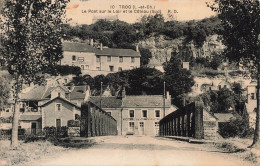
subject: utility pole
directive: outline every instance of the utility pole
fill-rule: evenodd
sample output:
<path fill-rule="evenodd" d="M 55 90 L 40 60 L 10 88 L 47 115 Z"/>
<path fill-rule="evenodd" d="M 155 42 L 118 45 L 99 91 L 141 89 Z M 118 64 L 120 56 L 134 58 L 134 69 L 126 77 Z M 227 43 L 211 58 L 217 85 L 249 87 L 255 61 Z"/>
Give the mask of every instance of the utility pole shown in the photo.
<path fill-rule="evenodd" d="M 165 82 L 164 80 L 164 84 L 163 97 L 163 117 L 165 117 Z"/>
<path fill-rule="evenodd" d="M 102 93 L 103 89 L 102 91 L 103 87 L 102 89 L 103 83 L 101 80 L 101 84 L 100 97 L 100 108 L 102 108 Z"/>

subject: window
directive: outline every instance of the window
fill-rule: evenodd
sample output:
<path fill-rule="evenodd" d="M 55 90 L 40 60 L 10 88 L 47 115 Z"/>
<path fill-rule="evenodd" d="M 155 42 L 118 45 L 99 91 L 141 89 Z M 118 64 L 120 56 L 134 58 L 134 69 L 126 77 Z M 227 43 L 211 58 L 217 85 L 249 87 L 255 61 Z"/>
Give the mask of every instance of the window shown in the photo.
<path fill-rule="evenodd" d="M 107 62 L 111 62 L 111 56 L 107 56 Z"/>
<path fill-rule="evenodd" d="M 74 54 L 72 57 L 72 61 L 76 61 L 76 56 Z"/>
<path fill-rule="evenodd" d="M 218 89 L 221 90 L 221 85 L 220 86 L 219 84 Z"/>
<path fill-rule="evenodd" d="M 88 71 L 89 68 L 89 65 L 85 65 L 85 67 Z"/>
<path fill-rule="evenodd" d="M 135 62 L 135 58 L 133 57 L 131 57 L 131 63 L 134 63 Z"/>
<path fill-rule="evenodd" d="M 84 57 L 78 57 L 78 61 L 80 62 L 84 62 Z"/>
<path fill-rule="evenodd" d="M 255 99 L 255 94 L 253 93 L 250 94 L 250 99 Z"/>
<path fill-rule="evenodd" d="M 129 122 L 129 127 L 132 128 L 134 127 L 134 122 Z"/>
<path fill-rule="evenodd" d="M 227 85 L 224 85 L 225 90 L 227 87 Z"/>
<path fill-rule="evenodd" d="M 134 117 L 134 110 L 130 110 L 129 113 L 129 117 L 132 118 Z"/>
<path fill-rule="evenodd" d="M 111 116 L 111 112 L 107 112 L 107 114 Z"/>
<path fill-rule="evenodd" d="M 160 110 L 156 110 L 155 113 L 155 117 L 160 117 Z"/>
<path fill-rule="evenodd" d="M 80 118 L 79 114 L 75 114 L 75 120 L 80 120 Z"/>
<path fill-rule="evenodd" d="M 60 91 L 58 94 L 58 97 L 62 96 L 61 95 Z"/>
<path fill-rule="evenodd" d="M 100 62 L 100 56 L 96 56 L 96 62 Z"/>
<path fill-rule="evenodd" d="M 61 119 L 56 119 L 56 125 L 57 129 L 60 129 L 61 125 Z"/>
<path fill-rule="evenodd" d="M 114 66 L 109 66 L 109 68 L 111 72 L 114 71 Z"/>
<path fill-rule="evenodd" d="M 155 122 L 155 127 L 159 127 L 159 122 Z"/>
<path fill-rule="evenodd" d="M 142 110 L 142 116 L 143 118 L 147 118 L 147 110 Z"/>
<path fill-rule="evenodd" d="M 140 122 L 140 127 L 144 127 L 144 122 Z"/>
<path fill-rule="evenodd" d="M 119 62 L 122 63 L 123 61 L 123 57 L 121 55 L 119 58 Z"/>
<path fill-rule="evenodd" d="M 84 65 L 81 65 L 81 70 L 84 70 Z"/>
<path fill-rule="evenodd" d="M 59 103 L 57 104 L 56 105 L 56 109 L 54 110 L 58 111 L 61 111 L 61 104 Z"/>
<path fill-rule="evenodd" d="M 122 67 L 118 67 L 118 71 L 122 71 Z"/>
<path fill-rule="evenodd" d="M 6 112 L 9 112 L 9 109 L 6 109 Z"/>

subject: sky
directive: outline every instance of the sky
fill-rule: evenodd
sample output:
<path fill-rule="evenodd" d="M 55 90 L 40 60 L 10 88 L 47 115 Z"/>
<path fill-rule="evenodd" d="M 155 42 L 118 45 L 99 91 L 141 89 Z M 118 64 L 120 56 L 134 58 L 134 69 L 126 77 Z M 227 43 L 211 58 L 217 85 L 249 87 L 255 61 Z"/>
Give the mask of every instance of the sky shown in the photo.
<path fill-rule="evenodd" d="M 125 21 L 129 23 L 133 23 L 138 21 L 142 16 L 147 14 L 141 13 L 137 13 L 143 10 L 150 13 L 149 14 L 154 15 L 154 12 L 160 12 L 164 15 L 165 19 L 172 18 L 179 21 L 194 20 L 202 19 L 216 14 L 206 5 L 206 2 L 213 0 L 72 0 L 67 6 L 67 18 L 72 19 L 68 23 L 75 24 L 93 24 L 93 19 L 92 21 L 93 16 L 103 17 L 110 16 L 117 16 L 120 20 Z M 110 9 L 111 13 L 108 13 Z M 167 17 L 170 15 L 171 17 Z"/>

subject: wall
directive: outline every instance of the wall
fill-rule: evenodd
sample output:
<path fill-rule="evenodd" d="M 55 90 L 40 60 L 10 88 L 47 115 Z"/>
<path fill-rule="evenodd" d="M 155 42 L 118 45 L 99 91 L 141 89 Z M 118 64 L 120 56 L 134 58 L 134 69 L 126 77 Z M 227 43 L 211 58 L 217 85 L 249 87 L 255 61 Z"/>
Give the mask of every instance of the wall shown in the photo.
<path fill-rule="evenodd" d="M 71 52 L 65 51 L 64 53 L 64 57 L 65 58 L 61 59 L 61 65 L 77 66 L 81 67 L 81 65 L 84 65 L 84 69 L 88 70 L 87 69 L 87 66 L 89 66 L 89 70 L 96 70 L 96 60 L 95 53 L 85 52 Z M 72 61 L 72 56 L 75 55 L 76 57 L 76 61 Z M 80 58 L 84 58 L 84 61 L 80 61 L 78 58 L 80 57 Z"/>
<path fill-rule="evenodd" d="M 102 108 L 104 111 L 109 112 L 110 112 L 112 117 L 117 121 L 117 127 L 118 135 L 122 135 L 121 128 L 121 110 L 123 109 L 119 108 Z"/>
<path fill-rule="evenodd" d="M 205 110 L 203 110 L 203 119 L 204 135 L 204 139 L 210 139 L 215 140 L 217 137 L 218 124 L 216 118 L 211 115 L 210 113 Z"/>
<path fill-rule="evenodd" d="M 41 122 L 35 121 L 20 121 L 20 124 L 19 127 L 20 125 L 22 129 L 25 129 L 25 134 L 31 134 L 31 127 L 32 123 L 36 123 L 36 134 L 41 132 L 42 130 L 41 131 L 42 127 Z"/>
<path fill-rule="evenodd" d="M 42 124 L 43 122 L 43 128 L 47 126 L 51 127 L 52 126 L 56 127 L 56 119 L 61 119 L 61 126 L 67 126 L 68 119 L 69 120 L 75 120 L 75 113 L 79 114 L 80 116 L 80 110 L 76 108 L 70 104 L 60 99 L 56 99 L 49 104 L 45 105 L 46 106 L 42 108 L 43 119 Z M 62 109 L 59 113 L 59 111 L 55 111 L 55 107 L 56 103 L 61 103 L 62 105 Z M 72 110 L 75 109 L 75 111 Z"/>
<path fill-rule="evenodd" d="M 159 126 L 155 127 L 155 122 L 159 122 L 163 115 L 163 109 L 161 108 L 124 108 L 122 112 L 122 135 L 130 134 L 130 131 L 129 122 L 134 122 L 134 129 L 133 134 L 138 135 L 149 135 L 156 136 L 159 131 Z M 134 118 L 130 118 L 129 114 L 129 110 L 134 110 Z M 142 117 L 142 110 L 147 110 L 147 118 Z M 155 110 L 160 110 L 160 117 L 155 117 Z M 142 132 L 142 127 L 140 126 L 140 122 L 143 122 L 144 124 L 143 130 Z M 166 108 L 166 113 L 167 111 L 170 108 Z"/>
<path fill-rule="evenodd" d="M 114 72 L 118 72 L 119 71 L 118 68 L 121 67 L 123 71 L 124 70 L 127 70 L 135 68 L 140 67 L 140 57 L 134 57 L 135 59 L 134 63 L 131 62 L 131 57 L 124 56 L 123 58 L 123 62 L 119 62 L 119 57 L 117 56 L 111 56 L 111 62 L 108 62 L 107 60 L 107 56 L 100 56 L 101 60 L 101 61 L 98 65 L 98 63 L 95 65 L 99 66 L 101 70 L 110 71 L 109 65 L 110 66 L 114 66 Z"/>

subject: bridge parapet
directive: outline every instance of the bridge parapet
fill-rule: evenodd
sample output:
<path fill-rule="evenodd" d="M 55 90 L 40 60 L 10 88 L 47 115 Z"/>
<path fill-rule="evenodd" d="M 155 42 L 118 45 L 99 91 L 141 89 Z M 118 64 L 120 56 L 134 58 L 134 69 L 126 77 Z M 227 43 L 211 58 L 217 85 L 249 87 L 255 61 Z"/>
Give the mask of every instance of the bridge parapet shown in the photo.
<path fill-rule="evenodd" d="M 91 137 L 100 136 L 117 135 L 117 123 L 115 119 L 105 111 L 97 106 L 91 102 L 87 102 L 81 106 L 81 130 L 80 135 L 83 137 Z"/>
<path fill-rule="evenodd" d="M 204 138 L 203 117 L 203 105 L 200 101 L 196 101 L 171 113 L 162 119 L 160 120 L 159 124 L 160 136 L 176 136 L 191 137 L 199 139 L 203 139 Z"/>

